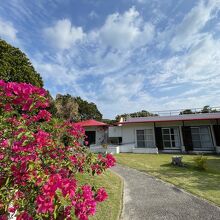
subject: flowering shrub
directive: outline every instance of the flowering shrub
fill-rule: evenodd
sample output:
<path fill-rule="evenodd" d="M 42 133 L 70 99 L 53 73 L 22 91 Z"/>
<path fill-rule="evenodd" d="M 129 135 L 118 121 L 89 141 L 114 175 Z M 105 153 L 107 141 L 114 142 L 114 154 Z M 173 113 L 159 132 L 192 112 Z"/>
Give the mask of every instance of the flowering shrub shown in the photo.
<path fill-rule="evenodd" d="M 193 159 L 197 168 L 200 170 L 206 170 L 207 166 L 207 160 L 208 158 L 202 155 L 199 155 L 193 158 Z"/>
<path fill-rule="evenodd" d="M 81 144 L 84 137 L 84 133 L 83 129 L 69 122 L 57 122 L 46 109 L 48 106 L 48 101 L 45 97 L 47 92 L 44 89 L 35 87 L 29 84 L 12 82 L 6 83 L 0 80 L 0 220 L 9 219 L 13 215 L 17 220 L 46 219 L 72 219 L 76 217 L 81 220 L 86 220 L 90 216 L 95 214 L 97 203 L 106 200 L 108 196 L 104 188 L 96 189 L 92 186 L 88 185 L 79 186 L 75 178 L 78 172 L 82 173 L 86 172 L 92 175 L 99 174 L 116 163 L 113 156 L 109 154 L 105 156 L 100 155 L 97 157 L 91 153 Z"/>

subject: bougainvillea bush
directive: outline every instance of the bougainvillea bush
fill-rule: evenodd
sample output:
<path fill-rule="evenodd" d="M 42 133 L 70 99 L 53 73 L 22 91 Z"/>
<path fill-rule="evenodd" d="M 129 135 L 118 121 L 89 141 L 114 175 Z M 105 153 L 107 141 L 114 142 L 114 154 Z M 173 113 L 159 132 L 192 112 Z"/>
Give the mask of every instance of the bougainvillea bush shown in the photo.
<path fill-rule="evenodd" d="M 35 87 L 29 84 L 11 82 L 7 83 L 0 80 L 0 220 L 5 219 L 15 218 L 19 220 L 44 219 L 75 219 L 86 220 L 90 216 L 95 215 L 97 203 L 107 199 L 107 194 L 104 188 L 95 189 L 95 187 L 88 184 L 81 186 L 78 184 L 75 178 L 78 172 L 83 173 L 89 173 L 92 175 L 100 174 L 106 169 L 114 165 L 115 161 L 114 157 L 109 154 L 96 156 L 91 153 L 81 144 L 84 137 L 84 133 L 83 129 L 69 122 L 58 122 L 51 118 L 51 114 L 46 110 L 48 106 L 47 93 L 44 89 Z"/>

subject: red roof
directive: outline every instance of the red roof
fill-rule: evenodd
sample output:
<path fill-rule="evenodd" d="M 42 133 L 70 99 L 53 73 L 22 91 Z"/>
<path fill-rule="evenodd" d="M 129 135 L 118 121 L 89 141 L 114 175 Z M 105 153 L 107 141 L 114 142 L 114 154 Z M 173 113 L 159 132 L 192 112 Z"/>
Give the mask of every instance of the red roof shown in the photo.
<path fill-rule="evenodd" d="M 87 121 L 83 121 L 79 122 L 73 124 L 78 125 L 79 125 L 83 127 L 98 126 L 108 126 L 108 124 L 94 120 L 85 120 Z"/>

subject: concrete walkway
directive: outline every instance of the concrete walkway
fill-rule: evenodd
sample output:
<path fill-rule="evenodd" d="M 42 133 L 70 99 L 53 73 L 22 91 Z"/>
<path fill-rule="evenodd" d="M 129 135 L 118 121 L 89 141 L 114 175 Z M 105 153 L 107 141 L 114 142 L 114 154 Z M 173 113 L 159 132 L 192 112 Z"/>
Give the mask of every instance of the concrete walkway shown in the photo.
<path fill-rule="evenodd" d="M 220 208 L 215 206 L 210 203 L 198 198 L 175 187 L 170 184 L 167 184 L 157 179 L 146 174 L 133 169 L 118 165 L 111 169 L 121 176 L 124 180 L 124 205 L 122 213 L 122 220 L 143 220 L 147 219 L 151 220 L 156 220 L 160 219 L 165 220 L 220 220 Z"/>

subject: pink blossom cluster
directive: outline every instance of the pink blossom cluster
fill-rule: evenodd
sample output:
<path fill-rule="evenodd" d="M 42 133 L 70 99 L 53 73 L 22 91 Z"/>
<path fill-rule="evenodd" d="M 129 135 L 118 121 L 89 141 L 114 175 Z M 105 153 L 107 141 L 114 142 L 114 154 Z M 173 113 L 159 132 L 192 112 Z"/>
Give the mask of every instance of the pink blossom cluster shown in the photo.
<path fill-rule="evenodd" d="M 35 117 L 34 115 L 32 120 L 37 121 L 35 122 L 42 120 L 44 120 L 48 122 L 51 120 L 51 115 L 48 111 L 44 110 L 40 110 L 36 116 Z"/>
<path fill-rule="evenodd" d="M 67 122 L 63 125 L 65 126 L 69 129 L 67 129 L 68 134 L 72 136 L 78 138 L 76 139 L 84 138 L 85 134 L 85 130 L 83 129 L 84 128 L 78 125 L 74 125 L 76 124 L 69 122 Z"/>
<path fill-rule="evenodd" d="M 91 165 L 91 168 L 93 172 L 98 174 L 98 175 L 102 173 L 103 171 L 103 169 L 105 169 L 115 166 L 116 161 L 112 154 L 108 154 L 104 157 L 101 153 L 100 155 L 99 153 L 97 162 Z"/>
<path fill-rule="evenodd" d="M 73 199 L 75 195 L 76 187 L 76 180 L 74 179 L 62 178 L 61 175 L 57 174 L 53 174 L 55 175 L 51 175 L 46 183 L 46 184 L 43 185 L 41 192 L 41 194 L 36 198 L 37 210 L 38 213 L 44 213 L 48 212 L 53 213 L 54 209 L 54 202 L 57 190 L 61 190 L 63 196 L 65 197 L 68 195 L 70 199 Z"/>
<path fill-rule="evenodd" d="M 4 104 L 4 108 L 7 112 L 8 111 L 12 110 L 14 106 L 20 106 L 22 109 L 22 111 L 32 111 L 33 109 L 44 108 L 48 107 L 48 100 L 45 101 L 45 99 L 40 99 L 36 100 L 36 97 L 43 97 L 48 93 L 43 88 L 39 88 L 34 86 L 30 84 L 24 83 L 9 82 L 7 83 L 2 80 L 0 80 L 0 102 L 3 107 Z"/>
<path fill-rule="evenodd" d="M 108 196 L 104 188 L 99 188 L 95 194 L 90 185 L 85 185 L 77 189 L 77 185 L 76 180 L 67 178 L 63 178 L 58 174 L 54 174 L 56 175 L 51 175 L 46 184 L 42 188 L 41 194 L 36 198 L 37 210 L 38 213 L 46 213 L 48 212 L 53 213 L 55 208 L 54 203 L 57 197 L 57 189 L 61 192 L 63 197 L 68 196 L 71 200 L 71 204 L 67 207 L 66 207 L 62 217 L 70 218 L 70 212 L 72 208 L 74 208 L 75 214 L 80 220 L 87 220 L 89 215 L 95 215 L 97 202 L 102 202 L 106 200 Z"/>
<path fill-rule="evenodd" d="M 95 196 L 94 193 L 92 190 L 91 186 L 87 185 L 83 185 L 81 189 L 81 193 L 80 191 L 76 196 L 76 202 L 72 202 L 75 206 L 75 213 L 77 217 L 81 220 L 88 220 L 88 216 L 93 215 L 95 214 L 96 210 L 96 206 L 97 202 L 102 202 L 106 200 L 108 196 L 104 188 L 100 188 L 97 192 Z"/>
<path fill-rule="evenodd" d="M 112 154 L 108 154 L 104 157 L 101 155 L 99 155 L 99 158 L 101 162 L 105 164 L 105 167 L 106 169 L 114 166 L 116 162 L 116 161 Z"/>

